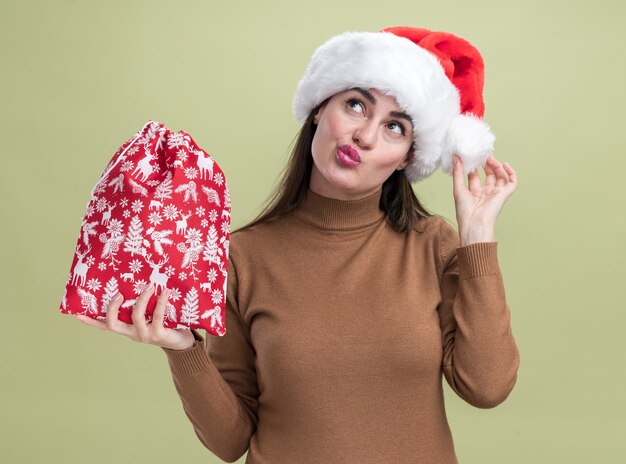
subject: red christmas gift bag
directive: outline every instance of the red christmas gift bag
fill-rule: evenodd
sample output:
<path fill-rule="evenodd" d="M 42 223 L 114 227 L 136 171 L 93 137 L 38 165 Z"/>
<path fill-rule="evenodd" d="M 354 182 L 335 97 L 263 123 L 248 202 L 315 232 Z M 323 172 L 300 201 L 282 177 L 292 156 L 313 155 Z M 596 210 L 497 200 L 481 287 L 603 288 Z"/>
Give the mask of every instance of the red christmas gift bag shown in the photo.
<path fill-rule="evenodd" d="M 119 290 L 125 299 L 119 310 L 119 320 L 132 324 L 132 310 L 137 298 L 147 285 L 155 283 L 155 291 L 147 305 L 146 320 L 151 321 L 158 295 L 167 287 L 170 291 L 163 325 L 168 328 L 189 329 L 203 329 L 215 336 L 225 336 L 225 310 L 231 204 L 224 174 L 212 157 L 198 146 L 190 135 L 184 131 L 172 132 L 159 122 L 149 120 L 143 128 L 121 146 L 111 160 L 93 189 L 81 227 L 60 309 L 63 314 L 83 314 L 95 319 L 104 320 L 108 304 Z"/>

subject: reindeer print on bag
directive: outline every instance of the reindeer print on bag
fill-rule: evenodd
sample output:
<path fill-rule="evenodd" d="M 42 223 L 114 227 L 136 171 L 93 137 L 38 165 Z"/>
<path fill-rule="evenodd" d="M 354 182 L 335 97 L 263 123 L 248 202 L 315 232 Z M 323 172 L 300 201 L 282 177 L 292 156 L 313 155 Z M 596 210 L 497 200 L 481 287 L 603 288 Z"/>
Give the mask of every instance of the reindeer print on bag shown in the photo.
<path fill-rule="evenodd" d="M 164 321 L 164 327 L 183 329 L 204 329 L 212 335 L 222 336 L 226 333 L 225 314 L 231 205 L 224 174 L 213 158 L 199 147 L 188 133 L 181 131 L 174 133 L 157 121 L 148 121 L 145 126 L 119 148 L 91 192 L 75 248 L 75 252 L 60 307 L 61 312 L 67 314 L 83 314 L 96 319 L 105 319 L 108 305 L 118 291 L 125 297 L 119 311 L 119 319 L 132 324 L 132 311 L 138 295 L 152 282 L 156 290 L 147 305 L 146 320 L 151 321 L 157 298 L 167 287 L 170 291 Z"/>

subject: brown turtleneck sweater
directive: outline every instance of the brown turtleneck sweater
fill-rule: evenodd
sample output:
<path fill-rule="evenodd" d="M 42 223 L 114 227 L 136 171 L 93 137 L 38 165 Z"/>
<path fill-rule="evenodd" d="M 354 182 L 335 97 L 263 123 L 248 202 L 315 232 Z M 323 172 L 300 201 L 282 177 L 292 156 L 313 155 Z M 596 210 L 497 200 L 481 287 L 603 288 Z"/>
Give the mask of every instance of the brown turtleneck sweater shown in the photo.
<path fill-rule="evenodd" d="M 439 215 L 422 220 L 407 234 L 394 233 L 378 206 L 381 191 L 357 201 L 332 200 L 309 191 L 305 203 L 286 217 L 231 234 L 225 337 L 209 336 L 189 349 L 177 351 L 164 348 L 183 407 L 202 443 L 220 459 L 232 463 L 248 451 L 246 464 L 312 463 L 457 463 L 454 446 L 444 407 L 442 376 L 460 397 L 477 408 L 493 408 L 507 398 L 515 383 L 520 358 L 510 325 L 510 314 L 496 252 L 497 242 L 482 242 L 460 247 L 457 231 Z"/>

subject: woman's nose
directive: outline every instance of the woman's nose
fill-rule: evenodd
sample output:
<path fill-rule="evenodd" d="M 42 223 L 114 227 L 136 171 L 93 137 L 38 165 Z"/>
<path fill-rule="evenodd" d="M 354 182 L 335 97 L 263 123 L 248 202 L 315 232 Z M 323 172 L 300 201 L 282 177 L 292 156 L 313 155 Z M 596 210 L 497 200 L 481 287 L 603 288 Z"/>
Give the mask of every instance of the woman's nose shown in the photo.
<path fill-rule="evenodd" d="M 363 148 L 371 148 L 374 144 L 377 136 L 376 131 L 376 124 L 371 121 L 365 121 L 354 129 L 353 136 L 353 141 L 359 146 Z"/>

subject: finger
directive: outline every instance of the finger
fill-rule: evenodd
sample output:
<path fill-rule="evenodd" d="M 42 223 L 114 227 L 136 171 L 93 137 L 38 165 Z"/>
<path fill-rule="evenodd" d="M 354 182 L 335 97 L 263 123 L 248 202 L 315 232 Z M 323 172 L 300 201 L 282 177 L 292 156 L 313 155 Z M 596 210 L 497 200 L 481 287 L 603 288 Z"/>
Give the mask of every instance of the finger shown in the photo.
<path fill-rule="evenodd" d="M 465 188 L 465 183 L 463 171 L 463 165 L 462 161 L 458 156 L 454 155 L 455 162 L 453 168 L 453 192 L 455 196 L 461 193 Z"/>
<path fill-rule="evenodd" d="M 493 157 L 489 157 L 486 163 L 483 167 L 483 168 L 485 172 L 485 186 L 493 187 L 496 183 L 496 177 L 495 172 L 492 166 L 493 161 Z"/>
<path fill-rule="evenodd" d="M 164 338 L 165 332 L 163 324 L 165 311 L 169 296 L 169 289 L 165 288 L 161 293 L 159 297 L 153 314 L 153 318 L 151 323 L 151 327 L 154 341 L 159 341 Z"/>
<path fill-rule="evenodd" d="M 503 167 L 506 171 L 509 177 L 509 182 L 507 182 L 513 186 L 513 190 L 518 187 L 517 186 L 517 176 L 515 171 L 506 161 L 503 165 Z"/>
<path fill-rule="evenodd" d="M 501 187 L 505 185 L 508 181 L 508 176 L 501 163 L 494 159 L 493 168 L 496 175 L 496 187 Z"/>
<path fill-rule="evenodd" d="M 148 301 L 154 292 L 154 283 L 150 283 L 142 292 L 138 298 L 132 310 L 132 320 L 141 341 L 148 341 L 149 333 L 145 317 Z"/>
<path fill-rule="evenodd" d="M 78 320 L 87 325 L 98 328 L 102 330 L 106 330 L 108 329 L 105 322 L 104 321 L 96 320 L 84 315 L 79 314 L 75 314 L 74 317 Z"/>
<path fill-rule="evenodd" d="M 479 174 L 477 169 L 475 169 L 468 174 L 468 178 L 469 190 L 474 194 L 479 194 L 481 189 L 481 183 Z"/>
<path fill-rule="evenodd" d="M 124 299 L 122 294 L 118 292 L 118 294 L 111 300 L 107 306 L 105 324 L 108 329 L 114 332 L 131 338 L 136 337 L 136 332 L 131 325 L 119 320 L 118 316 L 120 307 Z"/>

